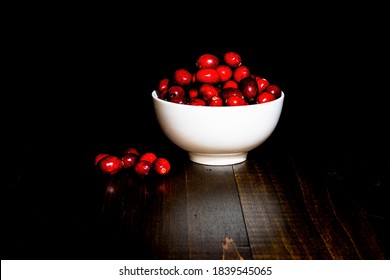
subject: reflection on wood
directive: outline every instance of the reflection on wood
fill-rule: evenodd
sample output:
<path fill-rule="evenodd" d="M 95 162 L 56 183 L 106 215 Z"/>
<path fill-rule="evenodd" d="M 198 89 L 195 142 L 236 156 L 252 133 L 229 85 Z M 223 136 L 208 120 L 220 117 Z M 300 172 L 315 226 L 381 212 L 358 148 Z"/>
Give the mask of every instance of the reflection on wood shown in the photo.
<path fill-rule="evenodd" d="M 234 241 L 232 238 L 226 236 L 225 239 L 225 240 L 222 244 L 223 253 L 222 256 L 222 260 L 244 260 L 244 259 L 240 254 Z"/>

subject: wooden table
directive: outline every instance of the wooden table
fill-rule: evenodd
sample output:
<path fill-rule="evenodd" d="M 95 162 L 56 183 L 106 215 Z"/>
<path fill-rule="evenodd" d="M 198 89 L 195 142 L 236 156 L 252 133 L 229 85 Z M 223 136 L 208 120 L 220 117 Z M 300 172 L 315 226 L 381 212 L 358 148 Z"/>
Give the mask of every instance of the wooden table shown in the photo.
<path fill-rule="evenodd" d="M 250 152 L 245 162 L 226 166 L 210 166 L 194 163 L 188 160 L 187 154 L 162 137 L 154 151 L 170 159 L 172 166 L 171 172 L 165 176 L 152 175 L 142 178 L 131 171 L 124 171 L 112 176 L 102 174 L 93 163 L 93 158 L 102 146 L 86 146 L 77 150 L 65 150 L 65 154 L 48 164 L 56 155 L 55 151 L 43 152 L 36 147 L 20 151 L 19 156 L 28 155 L 23 161 L 16 160 L 14 154 L 3 199 L 4 227 L 5 236 L 2 243 L 2 259 L 210 259 L 386 259 L 389 255 L 386 230 L 384 175 L 380 165 L 364 154 L 342 153 L 332 148 L 322 150 L 317 147 L 312 149 L 305 145 L 290 145 L 285 142 L 285 136 L 276 132 L 267 142 Z M 26 164 L 28 159 L 34 160 L 34 164 Z"/>

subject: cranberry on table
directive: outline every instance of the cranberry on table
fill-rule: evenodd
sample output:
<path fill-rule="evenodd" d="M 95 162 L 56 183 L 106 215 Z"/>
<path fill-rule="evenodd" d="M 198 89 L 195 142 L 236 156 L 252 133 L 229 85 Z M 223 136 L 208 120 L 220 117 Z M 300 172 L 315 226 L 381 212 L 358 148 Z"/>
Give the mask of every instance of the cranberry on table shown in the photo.
<path fill-rule="evenodd" d="M 99 162 L 99 166 L 102 172 L 108 174 L 115 174 L 123 168 L 123 164 L 121 159 L 119 157 L 111 155 L 108 155 L 100 160 Z"/>
<path fill-rule="evenodd" d="M 153 164 L 150 161 L 146 160 L 139 160 L 134 166 L 134 170 L 138 175 L 142 176 L 146 176 L 151 172 L 149 171 L 153 168 Z"/>
<path fill-rule="evenodd" d="M 165 158 L 160 157 L 156 159 L 153 164 L 153 168 L 157 174 L 158 173 L 160 175 L 164 175 L 168 174 L 171 168 L 170 162 Z"/>
<path fill-rule="evenodd" d="M 143 160 L 147 161 L 151 163 L 153 163 L 157 157 L 156 154 L 155 154 L 151 152 L 146 152 L 142 154 L 141 154 L 139 158 L 139 161 L 143 161 Z"/>
<path fill-rule="evenodd" d="M 130 148 L 125 149 L 124 154 L 128 154 L 130 153 L 134 154 L 138 156 L 139 155 L 139 151 L 135 148 L 134 147 L 130 147 Z"/>
<path fill-rule="evenodd" d="M 96 154 L 94 161 L 95 165 L 99 165 L 97 164 L 99 163 L 101 159 L 105 158 L 105 157 L 110 155 L 106 153 L 101 153 L 97 155 Z"/>
<path fill-rule="evenodd" d="M 133 153 L 128 153 L 124 155 L 123 155 L 121 159 L 122 160 L 123 168 L 130 168 L 134 166 L 138 160 L 138 155 L 137 155 Z"/>

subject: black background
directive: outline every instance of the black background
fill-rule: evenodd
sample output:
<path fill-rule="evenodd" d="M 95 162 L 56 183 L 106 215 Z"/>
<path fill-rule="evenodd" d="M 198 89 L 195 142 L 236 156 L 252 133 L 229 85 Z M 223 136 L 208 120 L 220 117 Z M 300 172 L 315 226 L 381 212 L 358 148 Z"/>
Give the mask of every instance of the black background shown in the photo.
<path fill-rule="evenodd" d="M 386 60 L 382 19 L 375 8 L 371 14 L 377 13 L 375 18 L 359 17 L 364 11 L 347 12 L 332 9 L 332 13 L 320 13 L 317 9 L 288 16 L 276 10 L 256 16 L 256 10 L 246 14 L 233 9 L 217 14 L 203 8 L 193 10 L 193 14 L 174 11 L 147 13 L 135 18 L 135 11 L 126 16 L 118 11 L 102 12 L 103 8 L 62 13 L 57 10 L 25 21 L 14 21 L 14 25 L 6 44 L 10 61 L 5 80 L 11 84 L 3 95 L 5 136 L 13 145 L 42 143 L 53 148 L 83 144 L 111 141 L 125 142 L 135 138 L 150 139 L 155 125 L 150 95 L 160 78 L 170 74 L 179 67 L 192 68 L 199 55 L 209 52 L 221 56 L 225 51 L 232 50 L 239 52 L 252 71 L 279 85 L 285 91 L 286 99 L 281 122 L 287 137 L 298 136 L 309 144 L 313 141 L 363 148 L 366 143 L 383 142 L 387 90 L 384 88 Z M 242 7 L 248 12 L 252 7 Z"/>

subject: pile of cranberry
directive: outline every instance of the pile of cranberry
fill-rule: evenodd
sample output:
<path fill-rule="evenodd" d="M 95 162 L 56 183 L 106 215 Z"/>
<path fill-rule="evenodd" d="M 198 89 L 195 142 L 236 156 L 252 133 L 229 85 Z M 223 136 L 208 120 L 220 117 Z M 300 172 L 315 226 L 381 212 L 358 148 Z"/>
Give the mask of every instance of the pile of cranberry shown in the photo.
<path fill-rule="evenodd" d="M 235 106 L 266 103 L 278 99 L 281 95 L 281 87 L 271 83 L 265 78 L 257 75 L 251 72 L 248 66 L 242 63 L 242 59 L 239 53 L 232 51 L 224 52 L 223 59 L 213 54 L 207 53 L 199 56 L 196 62 L 196 67 L 194 71 L 183 68 L 175 70 L 172 77 L 160 79 L 156 89 L 157 96 L 161 99 L 171 102 L 190 105 L 201 106 Z"/>
<path fill-rule="evenodd" d="M 98 166 L 103 173 L 112 175 L 117 173 L 123 169 L 128 169 L 132 168 L 138 175 L 143 176 L 149 175 L 152 170 L 157 174 L 162 175 L 168 174 L 171 168 L 170 162 L 165 158 L 161 157 L 157 157 L 155 153 L 151 152 L 147 152 L 140 154 L 136 148 L 131 147 L 131 148 L 126 149 L 122 157 L 112 155 L 105 153 L 101 153 L 95 156 L 95 165 Z"/>

